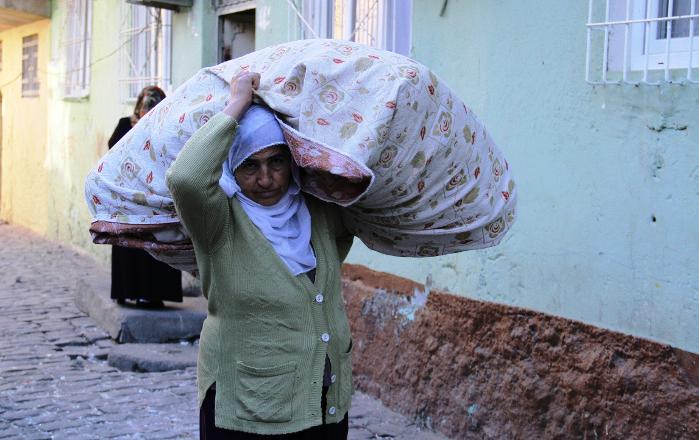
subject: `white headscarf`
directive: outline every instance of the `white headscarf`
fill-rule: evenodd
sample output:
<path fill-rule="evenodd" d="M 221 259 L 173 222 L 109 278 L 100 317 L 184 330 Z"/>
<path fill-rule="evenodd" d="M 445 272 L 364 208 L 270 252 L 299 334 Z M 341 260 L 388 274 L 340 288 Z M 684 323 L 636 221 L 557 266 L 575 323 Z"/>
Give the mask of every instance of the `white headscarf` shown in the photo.
<path fill-rule="evenodd" d="M 316 267 L 316 259 L 310 243 L 311 235 L 311 217 L 303 196 L 301 195 L 298 169 L 292 158 L 292 180 L 286 193 L 277 203 L 271 206 L 263 206 L 244 196 L 233 174 L 236 168 L 250 156 L 270 146 L 286 144 L 281 128 L 270 110 L 260 105 L 251 105 L 239 122 L 239 126 L 227 159 L 223 166 L 223 173 L 218 183 L 228 197 L 236 197 L 254 225 L 260 230 L 294 276 L 310 271 Z"/>

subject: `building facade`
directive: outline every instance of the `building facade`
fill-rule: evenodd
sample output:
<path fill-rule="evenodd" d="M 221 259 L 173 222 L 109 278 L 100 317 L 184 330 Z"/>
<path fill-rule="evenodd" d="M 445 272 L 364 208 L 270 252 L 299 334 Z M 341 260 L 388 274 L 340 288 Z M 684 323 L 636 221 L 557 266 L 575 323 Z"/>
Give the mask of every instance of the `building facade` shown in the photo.
<path fill-rule="evenodd" d="M 507 156 L 520 185 L 519 220 L 505 241 L 497 248 L 427 259 L 398 259 L 378 254 L 355 242 L 349 261 L 423 282 L 430 276 L 435 287 L 473 298 L 531 309 L 650 339 L 699 354 L 699 222 L 699 87 L 695 82 L 699 75 L 697 4 L 689 0 L 647 0 L 501 2 L 408 0 L 256 0 L 195 0 L 178 10 L 154 9 L 118 0 L 71 0 L 51 3 L 49 14 L 1 30 L 2 145 L 0 152 L 0 218 L 105 256 L 105 248 L 93 246 L 87 232 L 90 220 L 82 195 L 84 175 L 107 150 L 106 143 L 118 119 L 131 113 L 134 95 L 144 84 L 157 83 L 170 92 L 202 67 L 242 55 L 254 49 L 300 38 L 347 38 L 403 53 L 430 67 L 478 114 Z M 8 23 L 13 9 L 3 8 L 0 15 Z"/>

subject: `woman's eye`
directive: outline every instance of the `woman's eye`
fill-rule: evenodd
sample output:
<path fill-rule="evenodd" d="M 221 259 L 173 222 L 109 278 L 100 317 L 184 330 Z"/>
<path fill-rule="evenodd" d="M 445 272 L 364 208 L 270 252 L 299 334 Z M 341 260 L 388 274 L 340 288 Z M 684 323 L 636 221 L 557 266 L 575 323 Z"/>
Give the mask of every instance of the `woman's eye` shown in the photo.
<path fill-rule="evenodd" d="M 284 157 L 280 157 L 278 158 L 273 158 L 271 161 L 271 165 L 277 167 L 283 166 L 286 164 L 286 160 Z"/>
<path fill-rule="evenodd" d="M 252 163 L 244 163 L 239 167 L 245 172 L 254 172 L 257 168 L 256 164 Z"/>

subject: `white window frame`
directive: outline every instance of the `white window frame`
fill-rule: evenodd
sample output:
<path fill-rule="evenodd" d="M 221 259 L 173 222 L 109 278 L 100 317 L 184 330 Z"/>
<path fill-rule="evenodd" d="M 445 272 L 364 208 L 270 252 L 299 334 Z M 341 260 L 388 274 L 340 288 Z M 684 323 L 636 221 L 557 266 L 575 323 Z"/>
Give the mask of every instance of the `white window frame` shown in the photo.
<path fill-rule="evenodd" d="M 168 93 L 172 90 L 171 77 L 172 43 L 172 11 L 163 9 L 133 4 L 122 4 L 122 19 L 121 38 L 122 44 L 119 82 L 121 86 L 122 101 L 126 103 L 133 103 L 142 89 L 147 86 L 156 85 Z"/>
<path fill-rule="evenodd" d="M 64 94 L 65 98 L 84 98 L 89 95 L 90 79 L 90 54 L 92 23 L 92 0 L 68 0 L 66 10 L 63 46 L 65 53 L 65 63 Z"/>
<path fill-rule="evenodd" d="M 690 0 L 690 15 L 667 17 L 659 17 L 660 0 L 589 0 L 587 35 L 586 80 L 592 84 L 650 84 L 657 85 L 663 82 L 699 83 L 694 77 L 699 65 L 699 28 L 696 24 L 699 17 L 699 8 L 694 0 Z M 659 26 L 666 26 L 670 32 L 674 21 L 689 19 L 689 37 L 657 38 Z M 600 78 L 592 79 L 591 62 L 602 54 L 602 67 L 600 71 Z M 605 39 L 602 44 L 603 54 L 593 53 L 594 37 Z M 671 5 L 675 2 L 688 0 L 669 0 Z M 599 8 L 604 8 L 602 19 Z"/>
<path fill-rule="evenodd" d="M 675 37 L 660 39 L 655 37 L 660 26 L 666 26 L 667 35 L 671 35 L 673 23 L 677 20 L 668 20 L 663 23 L 659 22 L 652 22 L 650 26 L 650 36 L 648 50 L 650 59 L 649 63 L 652 68 L 664 70 L 668 54 L 670 58 L 669 62 L 670 68 L 688 68 L 690 60 L 689 57 L 695 58 L 699 62 L 699 29 L 696 29 L 696 20 L 690 20 L 689 31 L 693 38 L 687 37 Z M 697 15 L 697 0 L 690 0 L 690 15 Z M 658 11 L 661 0 L 651 0 L 651 11 Z M 669 0 L 669 5 L 674 6 L 679 0 Z M 670 44 L 671 50 L 667 49 L 667 44 Z M 690 47 L 693 53 L 690 54 Z"/>
<path fill-rule="evenodd" d="M 39 52 L 39 34 L 31 34 L 23 37 L 22 40 L 22 71 L 21 75 L 22 79 L 21 94 L 22 97 L 38 97 L 40 94 L 41 85 L 38 76 Z M 33 56 L 26 50 L 31 47 L 34 47 Z M 31 61 L 32 65 L 28 65 Z"/>
<path fill-rule="evenodd" d="M 412 0 L 303 0 L 302 7 L 303 15 L 298 17 L 303 27 L 302 32 L 303 38 L 332 38 L 353 41 L 382 49 L 410 56 L 412 32 Z"/>

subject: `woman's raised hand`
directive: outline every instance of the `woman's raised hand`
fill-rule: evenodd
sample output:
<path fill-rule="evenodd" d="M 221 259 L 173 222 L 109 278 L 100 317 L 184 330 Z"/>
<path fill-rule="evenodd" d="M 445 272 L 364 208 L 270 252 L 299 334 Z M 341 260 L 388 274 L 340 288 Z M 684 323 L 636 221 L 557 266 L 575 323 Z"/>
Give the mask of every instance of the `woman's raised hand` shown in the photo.
<path fill-rule="evenodd" d="M 256 72 L 242 71 L 231 79 L 231 84 L 230 99 L 229 103 L 223 111 L 226 114 L 238 120 L 245 112 L 252 102 L 253 91 L 258 89 L 260 82 L 260 74 Z"/>

